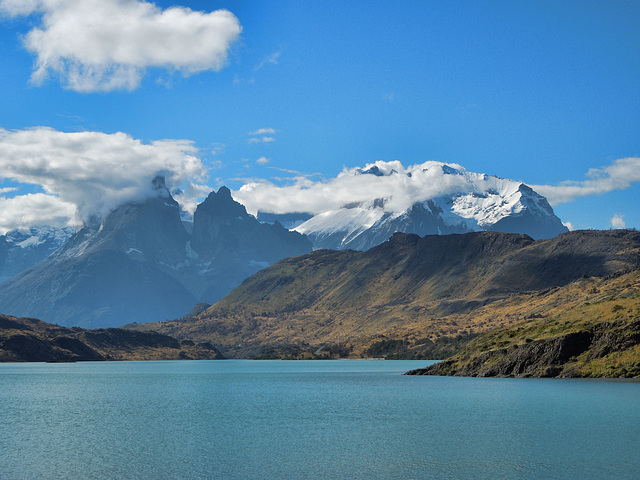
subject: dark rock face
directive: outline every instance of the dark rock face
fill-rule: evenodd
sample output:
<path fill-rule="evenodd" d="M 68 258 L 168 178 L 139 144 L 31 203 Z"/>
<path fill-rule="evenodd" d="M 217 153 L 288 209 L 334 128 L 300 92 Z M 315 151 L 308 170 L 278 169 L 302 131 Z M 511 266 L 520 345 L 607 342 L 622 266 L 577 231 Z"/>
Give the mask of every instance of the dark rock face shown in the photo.
<path fill-rule="evenodd" d="M 166 359 L 223 359 L 222 354 L 214 347 L 208 343 L 180 342 L 172 337 L 153 332 L 142 332 L 119 329 L 110 329 L 88 330 L 77 328 L 71 329 L 50 324 L 31 318 L 17 318 L 0 315 L 0 361 L 53 362 L 71 362 L 80 361 Z"/>
<path fill-rule="evenodd" d="M 603 357 L 609 353 L 623 351 L 640 343 L 640 321 L 629 325 L 615 322 L 600 324 L 592 328 L 555 337 L 533 341 L 520 345 L 516 345 L 483 353 L 458 368 L 453 360 L 446 360 L 428 367 L 407 372 L 408 375 L 434 375 L 488 377 L 576 377 L 578 372 L 566 365 L 570 360 L 587 352 L 587 359 L 591 360 Z M 626 372 L 624 376 L 640 376 L 640 364 L 636 372 Z"/>
<path fill-rule="evenodd" d="M 288 256 L 297 256 L 311 251 L 310 241 L 302 235 L 296 232 L 289 232 L 277 222 L 271 225 L 261 223 L 247 213 L 245 207 L 233 200 L 228 188 L 222 186 L 217 193 L 212 192 L 203 203 L 198 206 L 194 215 L 194 225 L 191 243 L 191 247 L 198 255 L 214 259 L 222 255 L 227 255 L 231 252 L 240 253 L 250 261 L 272 263 Z"/>
<path fill-rule="evenodd" d="M 180 219 L 179 206 L 166 189 L 162 177 L 153 180 L 154 194 L 147 199 L 122 205 L 109 214 L 101 223 L 91 223 L 76 234 L 61 248 L 45 260 L 0 285 L 0 311 L 19 316 L 30 316 L 66 326 L 109 327 L 135 322 L 148 322 L 181 317 L 199 302 L 214 303 L 255 272 L 283 258 L 311 251 L 311 244 L 303 235 L 288 231 L 278 224 L 270 225 L 261 224 L 233 199 L 225 186 L 211 195 L 197 208 L 191 236 Z"/>
<path fill-rule="evenodd" d="M 304 236 L 296 232 L 288 231 L 277 222 L 273 224 L 263 224 L 247 213 L 245 207 L 232 199 L 229 189 L 221 187 L 217 193 L 212 192 L 203 203 L 198 206 L 194 215 L 194 224 L 190 247 L 197 256 L 197 262 L 205 266 L 198 271 L 201 290 L 196 292 L 197 299 L 202 302 L 212 303 L 223 297 L 249 276 L 283 258 L 301 255 L 312 251 L 311 242 Z"/>

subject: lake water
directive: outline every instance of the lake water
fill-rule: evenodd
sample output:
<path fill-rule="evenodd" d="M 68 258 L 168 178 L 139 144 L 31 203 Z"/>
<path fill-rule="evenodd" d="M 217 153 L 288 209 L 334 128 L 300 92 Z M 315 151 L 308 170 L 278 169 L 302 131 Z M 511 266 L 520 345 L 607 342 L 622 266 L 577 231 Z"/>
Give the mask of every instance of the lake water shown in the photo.
<path fill-rule="evenodd" d="M 488 379 L 402 376 L 403 371 L 429 364 L 424 361 L 234 361 L 106 362 L 67 364 L 0 364 L 0 479 L 466 479 L 640 479 L 640 383 L 626 381 L 524 379 Z"/>

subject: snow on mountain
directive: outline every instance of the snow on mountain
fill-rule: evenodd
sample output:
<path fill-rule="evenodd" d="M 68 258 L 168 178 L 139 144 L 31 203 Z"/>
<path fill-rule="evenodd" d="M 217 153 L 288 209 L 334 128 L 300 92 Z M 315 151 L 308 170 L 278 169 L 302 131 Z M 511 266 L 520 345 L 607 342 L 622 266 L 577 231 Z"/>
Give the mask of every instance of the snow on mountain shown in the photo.
<path fill-rule="evenodd" d="M 59 228 L 48 226 L 37 226 L 29 229 L 23 229 L 10 231 L 0 237 L 0 281 L 5 280 L 33 266 L 48 256 L 62 246 L 75 232 L 75 228 Z"/>
<path fill-rule="evenodd" d="M 343 172 L 342 176 L 351 176 L 357 182 L 361 176 L 374 176 L 379 188 L 370 190 L 371 198 L 365 201 L 349 203 L 340 207 L 319 213 L 296 227 L 295 231 L 308 235 L 314 244 L 314 248 L 349 248 L 365 250 L 382 242 L 395 232 L 416 233 L 420 235 L 460 233 L 484 230 L 524 233 L 536 238 L 548 238 L 567 231 L 545 198 L 523 183 L 479 173 L 470 172 L 458 165 L 431 161 L 404 169 L 399 162 L 379 162 Z"/>
<path fill-rule="evenodd" d="M 257 271 L 283 258 L 310 252 L 312 247 L 308 239 L 279 225 L 266 225 L 259 222 L 234 200 L 226 187 L 221 187 L 217 193 L 212 192 L 196 210 L 191 234 L 186 230 L 177 203 L 167 190 L 163 179 L 159 177 L 152 182 L 155 195 L 120 205 L 104 218 L 87 224 L 52 255 L 3 283 L 0 289 L 0 311 L 21 316 L 37 317 L 49 322 L 67 326 L 102 327 L 118 326 L 127 323 L 160 320 L 182 316 L 200 301 L 214 303 Z M 25 245 L 24 252 L 40 241 L 32 235 L 16 238 L 16 242 Z"/>

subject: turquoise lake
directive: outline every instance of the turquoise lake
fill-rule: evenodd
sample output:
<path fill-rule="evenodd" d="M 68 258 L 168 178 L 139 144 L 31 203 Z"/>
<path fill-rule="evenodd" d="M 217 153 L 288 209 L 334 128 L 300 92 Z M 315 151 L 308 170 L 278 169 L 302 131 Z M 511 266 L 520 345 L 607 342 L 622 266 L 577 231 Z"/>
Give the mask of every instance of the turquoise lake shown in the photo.
<path fill-rule="evenodd" d="M 0 479 L 459 479 L 640 479 L 640 382 L 627 381 L 531 379 L 491 379 L 403 376 L 402 372 L 431 363 L 423 361 L 233 361 L 95 362 L 68 364 L 0 364 Z"/>

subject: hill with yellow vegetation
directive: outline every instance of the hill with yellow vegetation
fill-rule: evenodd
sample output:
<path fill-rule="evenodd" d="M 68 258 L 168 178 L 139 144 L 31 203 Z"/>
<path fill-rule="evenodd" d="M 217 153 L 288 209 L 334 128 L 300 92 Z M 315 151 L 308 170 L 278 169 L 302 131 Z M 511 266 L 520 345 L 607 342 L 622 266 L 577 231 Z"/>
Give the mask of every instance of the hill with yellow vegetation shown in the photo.
<path fill-rule="evenodd" d="M 529 298 L 521 295 L 504 301 L 477 313 L 481 315 L 511 315 L 521 319 L 508 326 L 483 333 L 469 342 L 455 355 L 443 362 L 408 373 L 432 375 L 527 377 L 640 377 L 640 272 L 636 270 L 603 278 L 587 278 L 578 280 L 565 287 L 554 289 Z"/>
<path fill-rule="evenodd" d="M 396 234 L 388 241 L 365 252 L 323 250 L 281 261 L 251 277 L 221 301 L 199 313 L 177 320 L 129 326 L 139 330 L 161 332 L 178 338 L 210 341 L 228 357 L 251 358 L 333 358 L 342 357 L 445 358 L 480 333 L 516 324 L 539 315 L 551 315 L 568 309 L 577 301 L 575 281 L 600 281 L 640 267 L 640 233 L 628 230 L 570 232 L 551 239 L 535 241 L 526 235 L 483 232 L 458 235 L 420 237 L 416 235 Z"/>

